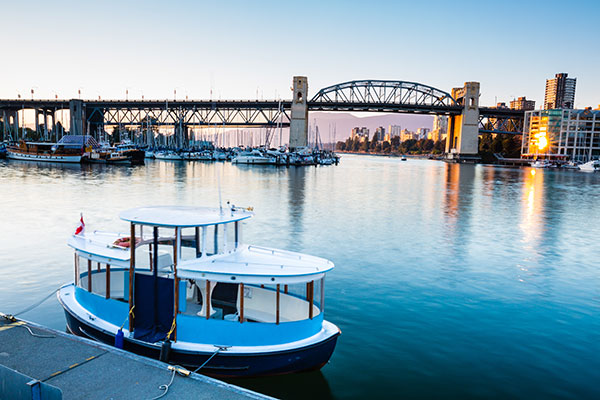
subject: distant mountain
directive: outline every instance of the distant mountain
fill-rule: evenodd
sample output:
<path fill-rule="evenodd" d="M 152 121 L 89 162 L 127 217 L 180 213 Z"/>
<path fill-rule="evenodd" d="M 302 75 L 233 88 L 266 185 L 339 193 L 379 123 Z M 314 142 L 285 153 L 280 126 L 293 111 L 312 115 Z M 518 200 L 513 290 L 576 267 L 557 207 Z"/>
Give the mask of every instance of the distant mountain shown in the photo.
<path fill-rule="evenodd" d="M 389 125 L 400 125 L 402 129 L 407 129 L 411 131 L 415 131 L 419 128 L 425 128 L 432 129 L 433 121 L 433 117 L 426 115 L 400 114 L 377 114 L 366 116 L 357 116 L 350 113 L 340 112 L 311 112 L 309 115 L 309 126 L 312 127 L 316 121 L 323 142 L 333 142 L 333 127 L 335 124 L 336 130 L 336 141 L 344 140 L 350 136 L 351 130 L 355 127 L 368 127 L 371 137 L 377 127 L 382 126 L 387 130 Z M 329 133 L 331 128 L 331 137 Z"/>

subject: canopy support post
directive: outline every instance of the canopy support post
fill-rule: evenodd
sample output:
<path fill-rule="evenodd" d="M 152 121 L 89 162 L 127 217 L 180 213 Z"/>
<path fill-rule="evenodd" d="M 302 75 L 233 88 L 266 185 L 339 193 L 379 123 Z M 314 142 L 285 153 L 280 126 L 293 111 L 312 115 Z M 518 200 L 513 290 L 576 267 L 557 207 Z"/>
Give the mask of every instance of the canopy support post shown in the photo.
<path fill-rule="evenodd" d="M 320 305 L 321 313 L 325 312 L 324 311 L 324 286 L 325 278 L 323 275 L 323 277 L 321 280 L 320 301 Z"/>
<path fill-rule="evenodd" d="M 207 232 L 207 228 L 206 226 L 202 226 L 202 240 L 201 255 L 204 256 L 206 255 L 206 248 Z"/>
<path fill-rule="evenodd" d="M 200 231 L 199 227 L 195 227 L 195 235 L 196 253 L 196 258 L 200 257 L 201 253 L 200 235 Z"/>
<path fill-rule="evenodd" d="M 75 279 L 74 282 L 75 282 L 75 286 L 78 286 L 79 284 L 79 257 L 77 253 L 78 252 L 75 252 L 74 257 Z"/>
<path fill-rule="evenodd" d="M 89 258 L 87 263 L 88 269 L 88 280 L 87 278 L 88 284 L 88 292 L 92 292 L 92 262 Z"/>
<path fill-rule="evenodd" d="M 280 320 L 280 284 L 277 284 L 276 287 L 276 324 L 279 324 Z"/>
<path fill-rule="evenodd" d="M 234 225 L 235 237 L 235 242 L 234 247 L 236 250 L 239 246 L 239 221 L 235 221 Z"/>
<path fill-rule="evenodd" d="M 177 273 L 177 267 L 179 259 L 180 253 L 181 232 L 181 228 L 177 227 L 175 229 L 174 258 L 174 290 L 175 294 L 174 303 L 174 326 L 172 336 L 173 334 L 173 341 L 176 342 L 177 340 L 177 326 L 176 322 L 179 311 L 179 279 Z"/>
<path fill-rule="evenodd" d="M 206 317 L 207 321 L 210 317 L 211 307 L 211 295 L 210 286 L 210 282 L 207 278 L 206 283 L 206 294 L 205 298 L 206 304 Z"/>
<path fill-rule="evenodd" d="M 132 311 L 134 304 L 134 282 L 135 256 L 135 224 L 132 222 L 130 225 L 130 257 L 129 280 L 129 313 L 128 317 L 129 321 L 129 333 L 132 334 L 134 327 L 134 317 Z"/>
<path fill-rule="evenodd" d="M 217 254 L 218 252 L 218 224 L 215 225 L 214 234 L 214 254 Z"/>
<path fill-rule="evenodd" d="M 309 303 L 309 319 L 313 319 L 313 311 L 314 285 L 314 281 L 313 281 L 306 283 L 307 287 L 307 299 Z"/>
<path fill-rule="evenodd" d="M 244 319 L 244 284 L 242 283 L 240 283 L 240 308 L 239 313 L 240 311 L 239 317 L 240 323 L 243 323 Z"/>
<path fill-rule="evenodd" d="M 110 297 L 110 289 L 111 285 L 110 280 L 110 264 L 106 264 L 106 299 L 109 299 Z"/>

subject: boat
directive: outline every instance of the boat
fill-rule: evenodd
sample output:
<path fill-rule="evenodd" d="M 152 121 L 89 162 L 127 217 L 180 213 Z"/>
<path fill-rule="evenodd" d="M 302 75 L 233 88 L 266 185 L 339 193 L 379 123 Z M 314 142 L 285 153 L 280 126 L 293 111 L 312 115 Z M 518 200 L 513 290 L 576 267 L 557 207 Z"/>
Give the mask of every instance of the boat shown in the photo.
<path fill-rule="evenodd" d="M 145 158 L 150 159 L 154 159 L 154 151 L 152 150 L 145 150 L 144 154 Z"/>
<path fill-rule="evenodd" d="M 549 168 L 552 166 L 550 162 L 547 160 L 536 160 L 530 163 L 531 167 L 536 168 Z"/>
<path fill-rule="evenodd" d="M 580 171 L 589 172 L 593 172 L 600 171 L 600 161 L 598 160 L 592 160 L 578 166 Z"/>
<path fill-rule="evenodd" d="M 7 156 L 9 159 L 29 161 L 56 162 L 65 163 L 80 163 L 86 150 L 99 145 L 91 136 L 75 135 L 64 135 L 58 143 L 44 142 L 27 142 L 21 139 L 18 144 L 7 147 Z"/>
<path fill-rule="evenodd" d="M 169 151 L 165 151 L 163 152 L 155 152 L 154 155 L 155 159 L 164 160 L 183 160 L 182 156 L 175 152 Z"/>
<path fill-rule="evenodd" d="M 404 155 L 401 156 L 401 161 L 407 161 L 407 157 Z"/>
<path fill-rule="evenodd" d="M 212 155 L 212 159 L 216 161 L 223 161 L 227 160 L 227 153 L 221 150 L 214 150 L 213 154 Z"/>
<path fill-rule="evenodd" d="M 4 143 L 0 143 L 0 159 L 2 159 L 6 158 L 7 154 L 6 145 Z"/>
<path fill-rule="evenodd" d="M 131 141 L 126 139 L 120 143 L 115 146 L 115 151 L 121 155 L 127 157 L 130 161 L 131 164 L 136 165 L 143 165 L 145 157 L 145 151 L 138 149 Z"/>
<path fill-rule="evenodd" d="M 240 153 L 232 159 L 232 163 L 237 164 L 275 164 L 277 160 L 273 157 L 265 154 L 256 149 L 249 151 L 245 151 Z"/>
<path fill-rule="evenodd" d="M 67 242 L 74 250 L 74 281 L 61 287 L 57 294 L 65 313 L 68 332 L 115 346 L 134 353 L 162 360 L 215 377 L 247 377 L 274 375 L 319 369 L 329 361 L 341 331 L 336 325 L 324 319 L 324 281 L 326 273 L 335 268 L 331 261 L 314 256 L 277 249 L 244 244 L 242 240 L 242 225 L 254 215 L 253 210 L 228 205 L 222 208 L 171 206 L 155 206 L 135 208 L 121 212 L 119 217 L 130 224 L 129 233 L 94 231 L 89 233 L 77 231 Z"/>

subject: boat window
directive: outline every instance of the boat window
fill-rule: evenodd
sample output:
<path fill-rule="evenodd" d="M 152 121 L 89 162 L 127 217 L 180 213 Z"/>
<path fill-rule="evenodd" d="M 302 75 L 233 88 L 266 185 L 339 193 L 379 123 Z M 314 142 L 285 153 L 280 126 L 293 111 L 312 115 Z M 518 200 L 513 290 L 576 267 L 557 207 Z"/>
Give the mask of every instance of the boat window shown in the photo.
<path fill-rule="evenodd" d="M 76 257 L 76 272 L 77 276 L 76 285 L 85 290 L 103 297 L 124 301 L 125 295 L 125 275 L 128 271 L 124 268 L 121 268 L 102 263 L 92 261 L 83 257 Z M 77 273 L 77 264 L 79 264 L 79 270 Z"/>
<path fill-rule="evenodd" d="M 244 322 L 280 323 L 303 320 L 316 317 L 320 312 L 319 306 L 315 305 L 314 298 L 311 306 L 310 290 L 307 294 L 307 288 L 311 287 L 312 283 L 301 283 L 303 284 L 285 285 L 244 285 L 243 298 L 243 314 L 242 311 L 242 302 L 238 299 L 238 315 L 243 316 Z"/>
<path fill-rule="evenodd" d="M 207 255 L 217 254 L 225 251 L 226 236 L 225 235 L 225 228 L 223 224 L 219 225 L 212 225 L 205 228 L 206 236 L 206 251 Z"/>

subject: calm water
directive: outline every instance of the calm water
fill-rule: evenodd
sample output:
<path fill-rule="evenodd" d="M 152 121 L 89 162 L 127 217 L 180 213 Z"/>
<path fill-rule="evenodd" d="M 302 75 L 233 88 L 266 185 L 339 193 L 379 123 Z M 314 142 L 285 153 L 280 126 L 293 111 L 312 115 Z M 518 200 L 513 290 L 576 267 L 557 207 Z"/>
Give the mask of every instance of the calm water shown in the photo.
<path fill-rule="evenodd" d="M 331 362 L 319 372 L 264 379 L 241 380 L 233 382 L 281 398 L 460 398 L 477 397 L 600 398 L 600 174 L 522 169 L 447 164 L 440 162 L 345 155 L 339 167 L 280 168 L 154 161 L 140 167 L 56 166 L 0 161 L 0 311 L 15 312 L 45 296 L 61 284 L 72 280 L 72 252 L 65 244 L 82 211 L 89 229 L 128 229 L 117 217 L 118 212 L 129 207 L 154 204 L 217 205 L 217 174 L 221 174 L 223 199 L 238 205 L 255 207 L 256 217 L 246 225 L 245 241 L 329 257 L 337 265 L 326 281 L 326 317 L 343 330 Z M 62 330 L 65 326 L 62 309 L 54 298 L 22 317 Z"/>

